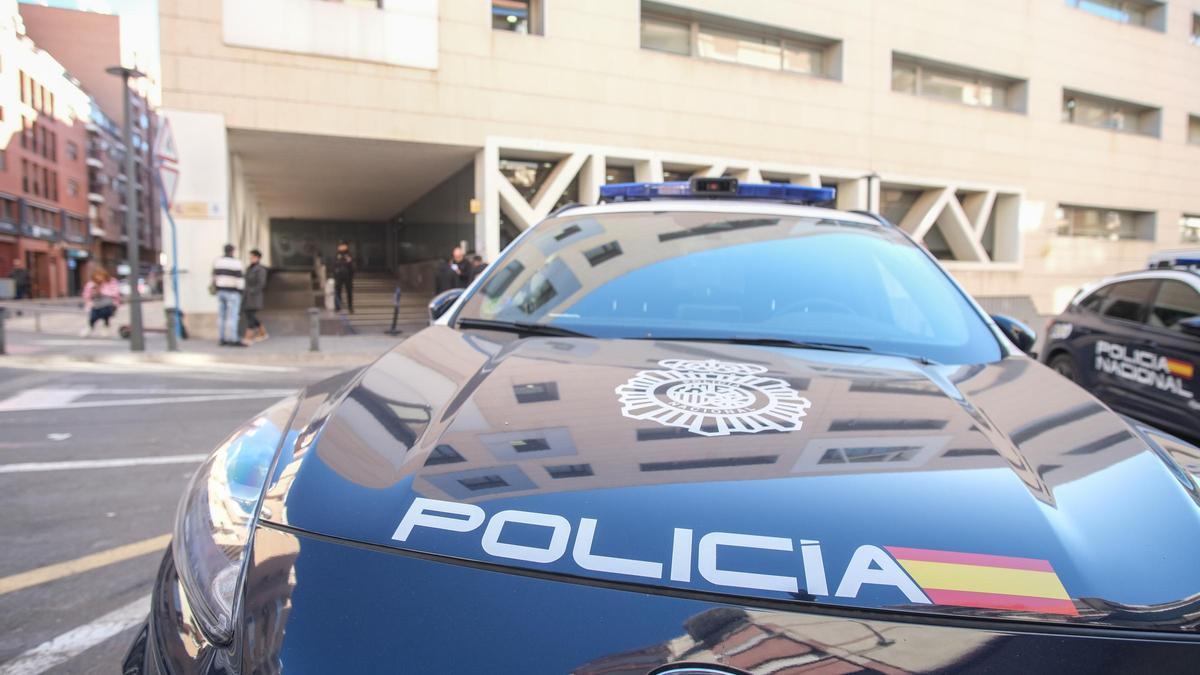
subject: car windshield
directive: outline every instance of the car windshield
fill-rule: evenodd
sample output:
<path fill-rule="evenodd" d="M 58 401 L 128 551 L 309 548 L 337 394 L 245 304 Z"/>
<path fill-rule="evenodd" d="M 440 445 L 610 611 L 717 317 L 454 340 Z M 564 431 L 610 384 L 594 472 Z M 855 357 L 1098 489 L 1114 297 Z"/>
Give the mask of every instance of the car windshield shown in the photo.
<path fill-rule="evenodd" d="M 466 301 L 456 319 L 469 327 L 471 320 L 542 326 L 603 338 L 772 340 L 837 345 L 956 364 L 990 362 L 1001 357 L 1000 346 L 979 314 L 920 249 L 894 228 L 877 224 L 792 215 L 665 211 L 563 217 L 549 220 L 514 245 L 488 273 Z"/>

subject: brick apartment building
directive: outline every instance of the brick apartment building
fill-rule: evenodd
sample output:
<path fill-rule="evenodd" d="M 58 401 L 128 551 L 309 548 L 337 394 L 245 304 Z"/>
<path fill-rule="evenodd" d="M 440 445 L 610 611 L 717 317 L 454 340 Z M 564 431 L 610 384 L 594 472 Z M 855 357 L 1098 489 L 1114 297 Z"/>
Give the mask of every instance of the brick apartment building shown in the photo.
<path fill-rule="evenodd" d="M 119 18 L 114 15 L 27 4 L 21 4 L 19 10 L 27 34 L 39 47 L 48 51 L 77 79 L 93 100 L 87 148 L 89 217 L 91 241 L 89 251 L 91 260 L 114 272 L 126 257 L 125 211 L 132 206 L 125 204 L 123 122 L 123 88 L 121 80 L 105 72 L 106 67 L 122 63 Z M 132 97 L 133 141 L 135 157 L 136 217 L 139 225 L 140 257 L 144 274 L 151 265 L 157 265 L 161 239 L 158 207 L 152 171 L 153 132 L 157 125 L 154 112 L 147 100 L 148 83 L 143 80 L 131 82 Z"/>
<path fill-rule="evenodd" d="M 52 56 L 39 48 L 20 31 L 20 21 L 5 17 L 0 41 L 0 127 L 3 131 L 3 146 L 0 150 L 0 277 L 8 277 L 18 263 L 28 269 L 34 297 L 59 297 L 79 292 L 82 268 L 80 261 L 88 256 L 88 217 L 86 152 L 90 106 L 87 94 Z"/>

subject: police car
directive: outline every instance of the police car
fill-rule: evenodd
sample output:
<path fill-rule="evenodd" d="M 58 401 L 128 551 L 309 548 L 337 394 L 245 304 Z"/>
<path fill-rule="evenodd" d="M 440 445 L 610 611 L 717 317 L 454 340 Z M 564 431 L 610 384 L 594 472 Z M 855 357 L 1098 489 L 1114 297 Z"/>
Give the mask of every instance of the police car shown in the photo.
<path fill-rule="evenodd" d="M 832 190 L 707 179 L 683 183 L 609 185 L 600 205 L 568 207 L 523 233 L 469 288 L 433 303 L 434 322 L 368 366 L 310 387 L 273 406 L 232 434 L 198 470 L 181 501 L 172 545 L 158 572 L 149 619 L 126 657 L 125 673 L 543 673 L 671 675 L 824 672 L 1194 671 L 1200 659 L 1200 449 L 1115 414 L 1086 391 L 1030 358 L 1032 331 L 984 314 L 920 245 L 878 216 L 813 206 L 833 198 Z"/>
<path fill-rule="evenodd" d="M 1200 251 L 1179 251 L 1152 257 L 1149 270 L 1115 276 L 1084 288 L 1072 299 L 1065 311 L 1050 323 L 1042 358 L 1052 369 L 1079 383 L 1115 409 L 1160 428 L 1196 441 L 1200 436 L 1200 380 L 1196 372 L 1200 359 Z"/>

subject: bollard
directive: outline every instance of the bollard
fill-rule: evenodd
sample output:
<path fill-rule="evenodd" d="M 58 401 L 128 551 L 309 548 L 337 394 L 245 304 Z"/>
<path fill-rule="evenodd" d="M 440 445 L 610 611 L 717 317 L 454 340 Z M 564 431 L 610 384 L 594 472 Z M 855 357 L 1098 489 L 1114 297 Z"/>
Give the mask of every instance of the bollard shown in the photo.
<path fill-rule="evenodd" d="M 36 309 L 33 312 L 34 316 L 35 330 L 36 333 L 42 333 L 41 318 L 42 312 Z"/>
<path fill-rule="evenodd" d="M 174 308 L 165 308 L 166 320 L 166 328 L 167 350 L 171 352 L 178 352 L 177 333 L 176 323 L 178 314 Z"/>
<path fill-rule="evenodd" d="M 5 328 L 6 308 L 0 306 L 0 355 L 6 354 L 5 339 Z"/>
<path fill-rule="evenodd" d="M 320 310 L 316 308 L 308 308 L 309 317 L 310 339 L 310 352 L 319 352 L 320 313 Z"/>

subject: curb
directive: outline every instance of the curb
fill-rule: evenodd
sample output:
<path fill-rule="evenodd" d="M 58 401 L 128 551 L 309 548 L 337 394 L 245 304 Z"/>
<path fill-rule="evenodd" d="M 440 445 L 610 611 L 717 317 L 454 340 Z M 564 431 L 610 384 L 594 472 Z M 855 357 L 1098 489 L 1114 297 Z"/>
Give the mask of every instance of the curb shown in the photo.
<path fill-rule="evenodd" d="M 181 367 L 200 368 L 216 366 L 232 367 L 245 370 L 278 371 L 309 365 L 352 367 L 364 365 L 377 359 L 382 353 L 373 351 L 336 353 L 314 352 L 248 354 L 241 356 L 188 352 L 102 353 L 52 354 L 19 354 L 0 356 L 0 367 L 9 366 L 63 365 L 68 364 L 127 365 L 155 364 Z"/>

